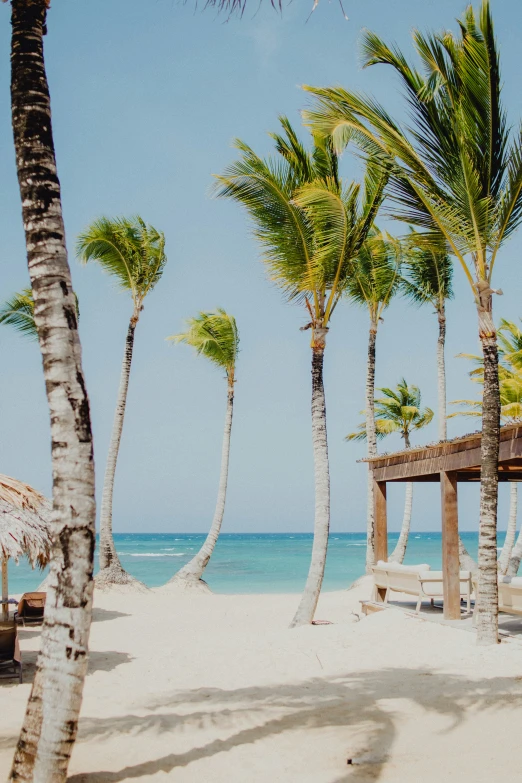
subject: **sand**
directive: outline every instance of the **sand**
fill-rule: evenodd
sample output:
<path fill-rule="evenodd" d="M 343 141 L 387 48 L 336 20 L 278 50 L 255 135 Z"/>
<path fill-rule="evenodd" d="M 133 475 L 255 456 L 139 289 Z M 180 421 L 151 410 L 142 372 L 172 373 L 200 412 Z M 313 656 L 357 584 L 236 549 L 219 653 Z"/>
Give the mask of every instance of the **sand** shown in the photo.
<path fill-rule="evenodd" d="M 477 648 L 473 633 L 412 617 L 396 608 L 358 620 L 359 599 L 369 597 L 368 579 L 352 590 L 322 594 L 317 618 L 331 620 L 333 624 L 288 630 L 298 597 L 294 595 L 235 596 L 175 594 L 161 588 L 146 595 L 96 594 L 91 640 L 92 650 L 78 737 L 70 767 L 70 780 L 76 783 L 135 781 L 210 783 L 438 783 L 445 781 L 485 783 L 500 777 L 510 782 L 521 780 L 520 729 L 522 725 L 522 643 L 512 639 L 492 648 Z M 31 685 L 0 684 L 0 779 L 5 779 Z M 30 680 L 39 641 L 38 629 L 21 631 L 23 652 Z"/>

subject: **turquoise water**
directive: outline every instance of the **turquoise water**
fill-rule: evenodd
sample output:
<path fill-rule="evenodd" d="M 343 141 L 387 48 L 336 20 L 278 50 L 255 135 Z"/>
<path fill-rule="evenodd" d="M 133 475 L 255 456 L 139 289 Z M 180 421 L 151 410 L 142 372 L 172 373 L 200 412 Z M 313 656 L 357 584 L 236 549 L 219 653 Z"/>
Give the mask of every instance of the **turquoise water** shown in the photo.
<path fill-rule="evenodd" d="M 312 534 L 224 534 L 220 536 L 213 556 L 205 572 L 205 578 L 215 593 L 298 593 L 303 589 L 309 566 L 312 542 Z M 163 584 L 196 553 L 204 539 L 204 534 L 115 534 L 115 542 L 122 563 L 127 571 L 151 587 Z M 324 585 L 325 590 L 344 589 L 365 571 L 365 535 L 361 533 L 333 533 L 330 538 Z M 441 533 L 411 533 L 405 563 L 429 563 L 432 568 L 441 568 Z M 16 594 L 35 589 L 43 578 L 42 572 L 32 570 L 27 562 L 21 561 L 19 565 L 9 564 L 9 594 Z M 462 533 L 462 538 L 471 555 L 477 557 L 477 533 Z M 393 550 L 399 534 L 389 534 L 389 550 Z M 499 533 L 499 547 L 503 542 L 505 532 Z"/>

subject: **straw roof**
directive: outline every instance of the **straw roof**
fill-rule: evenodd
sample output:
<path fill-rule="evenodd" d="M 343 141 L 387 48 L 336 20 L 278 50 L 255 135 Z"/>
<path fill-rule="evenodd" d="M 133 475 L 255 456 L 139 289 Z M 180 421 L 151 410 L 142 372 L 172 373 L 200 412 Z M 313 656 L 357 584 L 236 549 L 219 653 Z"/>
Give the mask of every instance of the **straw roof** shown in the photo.
<path fill-rule="evenodd" d="M 38 564 L 41 568 L 46 565 L 50 557 L 51 542 L 50 525 L 52 507 L 50 501 L 30 486 L 10 477 L 0 474 L 0 558 L 13 558 L 16 562 L 21 555 L 26 555 L 33 566 Z"/>

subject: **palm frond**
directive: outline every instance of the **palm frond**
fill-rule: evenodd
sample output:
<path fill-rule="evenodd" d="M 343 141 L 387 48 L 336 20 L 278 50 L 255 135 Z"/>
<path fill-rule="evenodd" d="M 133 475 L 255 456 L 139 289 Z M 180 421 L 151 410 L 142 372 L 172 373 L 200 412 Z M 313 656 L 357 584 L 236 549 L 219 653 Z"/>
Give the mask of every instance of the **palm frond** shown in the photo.
<path fill-rule="evenodd" d="M 37 340 L 38 336 L 34 316 L 34 302 L 31 288 L 26 288 L 7 299 L 0 309 L 0 324 L 5 324 L 13 327 L 20 333 L 28 337 L 32 340 Z"/>
<path fill-rule="evenodd" d="M 189 345 L 195 349 L 197 353 L 204 356 L 215 365 L 225 370 L 230 381 L 234 380 L 236 362 L 239 351 L 239 335 L 237 325 L 234 317 L 221 308 L 213 312 L 200 312 L 197 316 L 187 319 L 185 332 L 166 338 L 172 341 Z"/>
<path fill-rule="evenodd" d="M 131 291 L 135 305 L 139 310 L 145 297 L 155 286 L 161 277 L 167 260 L 165 253 L 165 239 L 163 234 L 144 222 L 140 215 L 130 218 L 112 218 L 102 217 L 96 220 L 84 231 L 79 235 L 76 248 L 79 260 L 83 263 L 94 261 L 100 264 L 103 270 L 115 277 L 122 289 Z"/>

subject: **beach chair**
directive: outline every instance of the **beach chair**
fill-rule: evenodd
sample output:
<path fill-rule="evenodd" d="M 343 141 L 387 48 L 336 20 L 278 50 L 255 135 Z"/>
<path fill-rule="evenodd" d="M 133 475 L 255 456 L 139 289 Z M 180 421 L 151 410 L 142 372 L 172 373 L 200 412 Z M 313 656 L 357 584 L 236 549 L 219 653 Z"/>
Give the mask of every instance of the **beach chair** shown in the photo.
<path fill-rule="evenodd" d="M 401 593 L 417 597 L 416 614 L 420 611 L 422 600 L 428 600 L 433 606 L 435 598 L 443 600 L 443 571 L 431 571 L 430 566 L 426 564 L 408 566 L 380 561 L 372 569 L 374 580 L 374 591 L 373 600 L 377 602 L 380 592 L 385 590 L 384 605 L 388 603 L 390 592 Z M 459 575 L 460 581 L 460 595 L 467 603 L 467 611 L 470 612 L 471 604 L 471 595 L 473 587 L 471 571 L 461 571 Z"/>
<path fill-rule="evenodd" d="M 21 655 L 18 642 L 17 627 L 15 621 L 4 621 L 0 623 L 0 679 L 18 679 L 21 684 L 23 679 Z"/>
<path fill-rule="evenodd" d="M 499 612 L 522 616 L 522 577 L 499 576 L 498 583 L 498 606 Z M 475 576 L 474 582 L 475 596 L 478 592 L 478 580 Z M 476 623 L 478 613 L 474 611 L 473 622 Z M 475 609 L 476 611 L 477 605 L 475 602 Z"/>
<path fill-rule="evenodd" d="M 43 622 L 46 597 L 46 592 L 30 592 L 23 594 L 18 604 L 18 608 L 14 615 L 15 621 L 24 625 L 29 624 L 34 624 Z"/>

